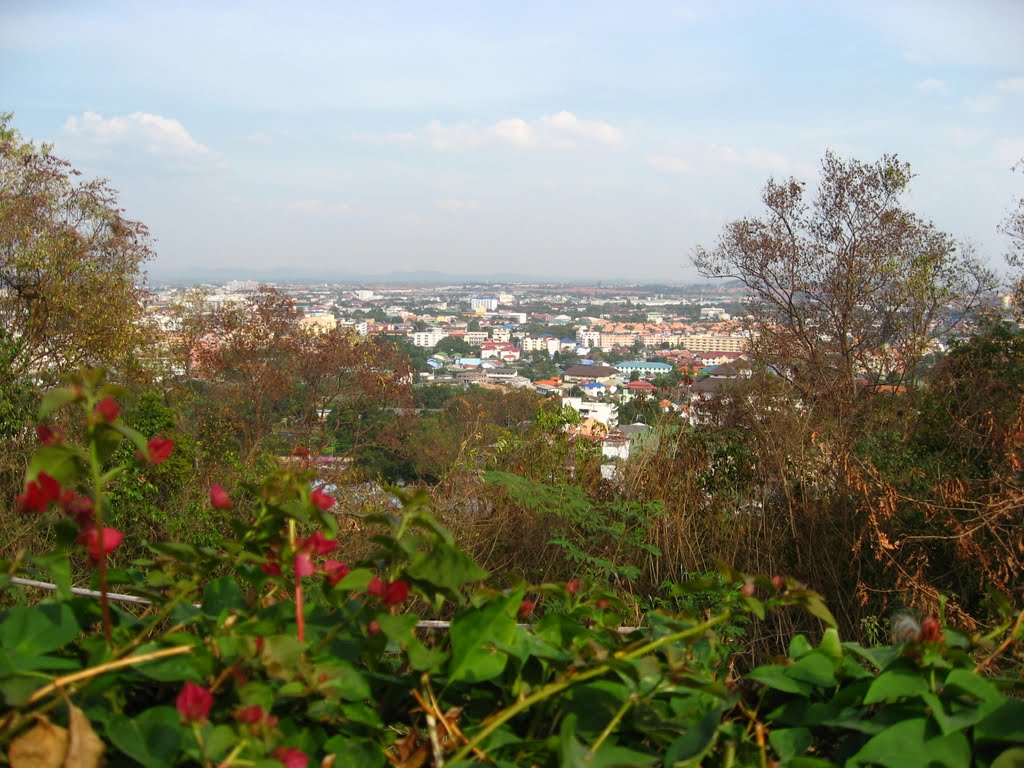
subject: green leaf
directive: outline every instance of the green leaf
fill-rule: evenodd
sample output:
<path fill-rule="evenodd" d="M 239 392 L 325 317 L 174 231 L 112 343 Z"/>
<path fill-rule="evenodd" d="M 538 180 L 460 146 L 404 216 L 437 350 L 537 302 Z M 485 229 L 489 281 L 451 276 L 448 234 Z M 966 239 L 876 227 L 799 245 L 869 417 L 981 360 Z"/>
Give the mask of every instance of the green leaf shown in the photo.
<path fill-rule="evenodd" d="M 699 721 L 691 723 L 684 734 L 678 738 L 670 745 L 665 754 L 664 762 L 665 766 L 698 766 L 714 745 L 721 721 L 721 713 L 719 709 L 715 708 L 706 713 Z"/>
<path fill-rule="evenodd" d="M 312 676 L 316 690 L 326 699 L 343 699 L 349 701 L 361 701 L 371 698 L 371 689 L 365 677 L 353 665 L 343 661 L 332 661 L 315 666 Z"/>
<path fill-rule="evenodd" d="M 450 634 L 453 651 L 448 670 L 449 682 L 479 682 L 492 679 L 504 670 L 508 656 L 497 648 L 495 642 L 510 644 L 516 632 L 516 617 L 523 594 L 521 587 L 507 596 L 494 598 L 480 607 L 459 614 L 451 621 Z"/>
<path fill-rule="evenodd" d="M 163 768 L 175 765 L 181 750 L 183 732 L 176 709 L 166 706 L 158 706 L 147 710 L 136 716 L 132 717 L 117 715 L 111 718 L 106 727 L 106 738 L 121 751 L 148 768 Z"/>
<path fill-rule="evenodd" d="M 72 596 L 72 584 L 71 563 L 67 555 L 61 552 L 56 552 L 34 558 L 34 562 L 46 572 L 49 577 L 57 587 L 55 596 L 58 601 L 70 600 Z"/>
<path fill-rule="evenodd" d="M 79 453 L 69 445 L 49 445 L 38 448 L 30 461 L 26 476 L 28 481 L 33 481 L 38 477 L 39 473 L 44 471 L 63 485 L 69 485 L 79 477 L 80 473 Z"/>
<path fill-rule="evenodd" d="M 324 750 L 332 754 L 337 758 L 336 765 L 343 765 L 349 768 L 381 768 L 388 763 L 384 752 L 375 742 L 365 739 L 351 738 L 336 734 L 324 743 Z"/>
<path fill-rule="evenodd" d="M 29 607 L 20 606 L 10 609 L 0 619 L 0 646 L 13 656 L 34 656 L 56 650 L 71 642 L 81 630 L 72 610 L 66 603 L 45 604 Z"/>
<path fill-rule="evenodd" d="M 819 644 L 819 649 L 834 661 L 838 661 L 842 658 L 843 652 L 842 646 L 838 632 L 834 627 L 828 627 L 824 632 L 820 643 Z"/>
<path fill-rule="evenodd" d="M 369 569 L 363 568 L 353 570 L 334 586 L 334 589 L 346 591 L 364 591 L 374 577 L 373 572 Z"/>
<path fill-rule="evenodd" d="M 55 410 L 60 408 L 78 399 L 79 395 L 75 388 L 69 387 L 60 387 L 48 391 L 42 398 L 38 413 L 39 422 L 45 421 L 48 416 Z"/>
<path fill-rule="evenodd" d="M 1018 747 L 1013 747 L 1001 753 L 991 764 L 990 768 L 1024 768 L 1024 748 Z"/>
<path fill-rule="evenodd" d="M 217 618 L 225 611 L 243 611 L 246 607 L 246 601 L 234 577 L 225 576 L 208 582 L 203 590 L 202 607 L 203 613 L 212 618 Z"/>
<path fill-rule="evenodd" d="M 820 687 L 834 687 L 837 683 L 834 672 L 834 662 L 822 652 L 815 650 L 801 658 L 792 665 L 786 668 L 786 673 L 790 678 L 813 684 Z"/>
<path fill-rule="evenodd" d="M 649 766 L 658 761 L 655 756 L 618 746 L 609 739 L 601 744 L 597 751 L 592 751 L 580 743 L 575 737 L 576 727 L 575 715 L 569 715 L 563 720 L 559 736 L 559 765 L 569 768 L 630 768 L 636 766 Z"/>
<path fill-rule="evenodd" d="M 894 724 L 873 737 L 849 760 L 848 765 L 880 765 L 886 768 L 924 768 L 935 765 L 957 768 L 971 764 L 971 746 L 965 734 L 958 732 L 945 736 L 929 738 L 929 721 L 924 718 L 912 718 Z"/>
<path fill-rule="evenodd" d="M 976 741 L 988 741 L 1000 743 L 1009 743 L 1024 744 L 1024 701 L 1017 699 L 1007 699 L 993 711 L 985 717 L 975 726 L 974 735 Z"/>
<path fill-rule="evenodd" d="M 864 704 L 871 704 L 881 702 L 891 702 L 929 692 L 929 684 L 916 669 L 900 668 L 894 668 L 884 672 L 873 681 L 865 695 Z"/>
<path fill-rule="evenodd" d="M 809 728 L 800 727 L 794 728 L 773 729 L 768 736 L 772 747 L 783 763 L 788 763 L 796 756 L 805 753 L 813 742 L 813 735 Z"/>
<path fill-rule="evenodd" d="M 261 652 L 261 660 L 269 676 L 286 681 L 294 679 L 304 646 L 292 635 L 274 635 L 265 638 Z"/>
<path fill-rule="evenodd" d="M 955 669 L 947 676 L 942 693 L 944 697 L 950 694 L 966 694 L 984 702 L 1000 702 L 1004 697 L 994 685 L 974 672 L 962 669 Z"/>
<path fill-rule="evenodd" d="M 431 551 L 419 551 L 405 571 L 409 577 L 419 582 L 425 583 L 445 592 L 453 599 L 460 599 L 459 591 L 465 584 L 486 578 L 489 574 L 454 544 L 443 543 L 436 545 Z"/>
<path fill-rule="evenodd" d="M 775 665 L 765 665 L 753 669 L 747 674 L 747 678 L 774 689 L 803 696 L 810 696 L 814 689 L 807 683 L 791 677 L 787 673 L 787 668 Z"/>

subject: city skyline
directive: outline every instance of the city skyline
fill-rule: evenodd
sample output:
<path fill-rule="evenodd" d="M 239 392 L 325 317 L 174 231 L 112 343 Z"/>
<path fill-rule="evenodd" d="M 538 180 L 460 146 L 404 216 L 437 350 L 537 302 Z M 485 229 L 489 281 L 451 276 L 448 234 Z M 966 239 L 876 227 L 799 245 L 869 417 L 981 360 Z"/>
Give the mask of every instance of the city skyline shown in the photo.
<path fill-rule="evenodd" d="M 638 4 L 294 4 L 180 4 L 164 7 L 118 0 L 102 5 L 0 3 L 0 80 L 14 127 L 31 140 L 46 142 L 88 176 L 109 178 L 128 214 L 150 226 L 159 258 L 148 266 L 153 278 L 205 268 L 361 275 L 432 271 L 455 274 L 515 274 L 583 279 L 698 280 L 688 261 L 695 245 L 712 246 L 724 222 L 760 212 L 759 193 L 767 178 L 795 176 L 814 186 L 819 160 L 827 149 L 868 162 L 895 152 L 918 173 L 906 205 L 973 246 L 998 270 L 1005 244 L 995 228 L 1024 187 L 1024 175 L 1009 170 L 1024 154 L 1024 55 L 1015 38 L 1024 24 L 1024 5 L 1010 2 L 930 3 Z"/>

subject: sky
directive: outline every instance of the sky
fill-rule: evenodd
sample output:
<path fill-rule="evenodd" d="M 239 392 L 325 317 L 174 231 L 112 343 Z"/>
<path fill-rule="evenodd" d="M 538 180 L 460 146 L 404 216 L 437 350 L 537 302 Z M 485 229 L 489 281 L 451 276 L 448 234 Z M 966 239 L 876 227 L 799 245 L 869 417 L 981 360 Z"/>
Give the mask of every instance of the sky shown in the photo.
<path fill-rule="evenodd" d="M 698 278 L 689 261 L 696 245 L 712 246 L 727 221 L 761 213 L 760 191 L 768 179 L 795 177 L 813 186 L 826 149 L 867 163 L 894 152 L 918 174 L 904 203 L 999 267 L 1006 244 L 996 227 L 1024 190 L 1024 172 L 1010 170 L 1024 155 L 1024 3 L 1018 0 L 843 2 L 449 1 L 421 2 L 169 2 L 0 0 L 0 106 L 23 137 L 47 143 L 89 177 L 107 178 L 128 215 L 149 225 L 158 255 L 148 270 L 153 278 L 212 269 L 334 275 L 433 270 L 459 274 L 516 273 L 555 279 L 692 281 Z"/>

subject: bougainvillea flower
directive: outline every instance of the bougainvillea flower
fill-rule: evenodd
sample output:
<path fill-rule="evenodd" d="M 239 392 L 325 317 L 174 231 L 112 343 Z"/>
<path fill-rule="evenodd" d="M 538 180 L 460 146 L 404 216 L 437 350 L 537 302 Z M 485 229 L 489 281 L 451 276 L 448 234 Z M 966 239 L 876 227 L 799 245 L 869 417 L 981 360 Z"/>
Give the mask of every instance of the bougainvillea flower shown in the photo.
<path fill-rule="evenodd" d="M 224 488 L 215 484 L 210 487 L 209 493 L 211 505 L 217 510 L 229 510 L 233 508 L 234 504 L 230 497 Z"/>
<path fill-rule="evenodd" d="M 308 551 L 314 555 L 325 555 L 331 553 L 337 548 L 338 544 L 337 540 L 325 538 L 318 530 L 307 538 L 299 542 L 298 548 Z"/>
<path fill-rule="evenodd" d="M 211 691 L 191 681 L 187 681 L 176 699 L 176 707 L 182 719 L 188 722 L 200 722 L 206 719 L 212 707 L 213 697 Z"/>
<path fill-rule="evenodd" d="M 55 445 L 63 442 L 64 438 L 63 432 L 58 428 L 51 427 L 47 425 L 38 425 L 36 428 L 37 437 L 42 445 Z"/>
<path fill-rule="evenodd" d="M 368 594 L 378 598 L 382 598 L 386 592 L 387 585 L 384 581 L 377 577 L 373 577 L 368 584 L 366 590 Z"/>
<path fill-rule="evenodd" d="M 327 494 L 320 488 L 317 488 L 312 491 L 311 498 L 312 503 L 321 510 L 325 511 L 335 504 L 335 498 Z"/>
<path fill-rule="evenodd" d="M 20 511 L 27 512 L 33 511 L 41 513 L 46 511 L 50 503 L 58 501 L 61 497 L 61 488 L 58 481 L 45 472 L 40 471 L 35 480 L 27 484 L 23 493 L 16 496 L 16 503 Z"/>
<path fill-rule="evenodd" d="M 312 560 L 311 554 L 305 550 L 300 550 L 295 555 L 293 564 L 295 576 L 301 578 L 312 575 L 316 570 Z"/>
<path fill-rule="evenodd" d="M 268 557 L 268 562 L 262 563 L 260 567 L 262 572 L 270 576 L 277 576 L 281 575 L 281 569 L 275 554 L 271 553 Z"/>
<path fill-rule="evenodd" d="M 94 560 L 99 560 L 101 556 L 108 555 L 123 542 L 124 536 L 119 530 L 108 527 L 102 528 L 102 537 L 98 529 L 92 527 L 82 532 L 79 536 L 79 541 L 88 547 L 90 557 Z"/>
<path fill-rule="evenodd" d="M 170 455 L 173 450 L 175 443 L 172 439 L 165 438 L 158 436 L 154 436 L 147 441 L 147 448 L 149 461 L 154 464 L 159 464 L 165 461 Z"/>
<path fill-rule="evenodd" d="M 262 708 L 258 705 L 252 705 L 241 709 L 234 715 L 237 721 L 244 724 L 255 724 L 263 721 L 265 714 Z"/>
<path fill-rule="evenodd" d="M 349 574 L 350 570 L 348 564 L 332 559 L 324 562 L 323 567 L 323 571 L 329 584 L 333 587 L 342 579 Z"/>
<path fill-rule="evenodd" d="M 295 748 L 280 746 L 272 754 L 273 757 L 284 765 L 284 768 L 307 768 L 309 757 L 302 752 Z"/>
<path fill-rule="evenodd" d="M 407 582 L 399 580 L 388 584 L 382 599 L 383 604 L 386 606 L 398 605 L 406 600 L 409 594 L 409 586 Z"/>
<path fill-rule="evenodd" d="M 118 416 L 121 408 L 114 398 L 108 396 L 98 403 L 94 409 L 94 413 L 101 421 L 109 423 L 115 420 Z"/>

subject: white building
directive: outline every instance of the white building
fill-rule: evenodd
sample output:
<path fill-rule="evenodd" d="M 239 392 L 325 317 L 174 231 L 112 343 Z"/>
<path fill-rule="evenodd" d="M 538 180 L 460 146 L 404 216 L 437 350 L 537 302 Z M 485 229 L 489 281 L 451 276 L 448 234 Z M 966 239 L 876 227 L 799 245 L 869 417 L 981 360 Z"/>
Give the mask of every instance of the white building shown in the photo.
<path fill-rule="evenodd" d="M 449 335 L 446 331 L 439 329 L 430 329 L 426 331 L 420 331 L 412 333 L 412 342 L 414 346 L 428 348 L 434 348 L 440 341 Z"/>
<path fill-rule="evenodd" d="M 485 331 L 467 331 L 463 337 L 466 343 L 472 346 L 478 346 L 488 339 L 488 333 Z"/>
<path fill-rule="evenodd" d="M 610 402 L 599 402 L 591 401 L 578 397 L 563 397 L 561 401 L 562 405 L 571 407 L 579 413 L 583 419 L 591 418 L 604 425 L 610 429 L 618 425 L 618 409 L 617 404 Z"/>
<path fill-rule="evenodd" d="M 498 296 L 487 294 L 472 297 L 470 300 L 470 306 L 473 311 L 493 311 L 497 309 L 498 305 Z"/>

